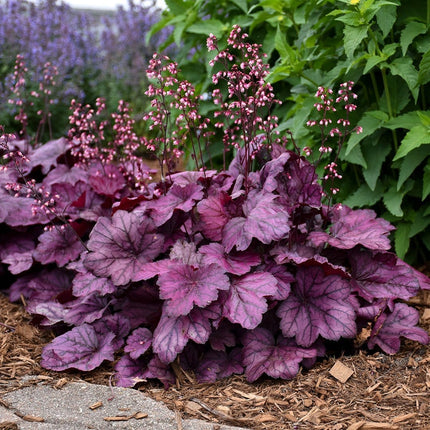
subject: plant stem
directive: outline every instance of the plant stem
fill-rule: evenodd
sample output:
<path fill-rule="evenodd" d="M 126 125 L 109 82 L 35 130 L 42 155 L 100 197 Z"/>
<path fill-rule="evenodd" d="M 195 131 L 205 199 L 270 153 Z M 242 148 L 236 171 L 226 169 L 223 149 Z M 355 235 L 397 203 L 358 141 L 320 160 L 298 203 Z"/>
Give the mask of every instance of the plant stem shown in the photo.
<path fill-rule="evenodd" d="M 385 68 L 382 68 L 381 70 L 386 99 L 388 112 L 389 116 L 390 119 L 394 117 L 393 110 L 391 102 L 391 98 L 389 90 Z M 398 147 L 398 143 L 396 131 L 393 128 L 392 132 L 393 140 L 395 151 L 397 151 Z"/>

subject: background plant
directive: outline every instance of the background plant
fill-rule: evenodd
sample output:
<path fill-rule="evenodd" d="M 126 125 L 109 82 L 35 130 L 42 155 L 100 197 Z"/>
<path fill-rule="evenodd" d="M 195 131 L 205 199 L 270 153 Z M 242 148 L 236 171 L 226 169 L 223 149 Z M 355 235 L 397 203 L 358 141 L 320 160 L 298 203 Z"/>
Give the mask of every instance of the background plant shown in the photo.
<path fill-rule="evenodd" d="M 396 253 L 416 264 L 428 261 L 430 242 L 430 216 L 428 202 L 429 186 L 428 119 L 429 79 L 429 37 L 430 3 L 416 0 L 407 3 L 396 0 L 313 0 L 305 2 L 293 0 L 287 2 L 275 0 L 227 0 L 223 2 L 201 1 L 167 1 L 168 10 L 163 13 L 163 19 L 153 27 L 152 34 L 167 25 L 174 25 L 170 41 L 181 42 L 177 58 L 184 75 L 195 85 L 198 91 L 205 92 L 211 86 L 207 66 L 212 54 L 205 52 L 205 33 L 210 32 L 219 37 L 227 35 L 231 25 L 238 24 L 248 32 L 252 40 L 263 44 L 263 49 L 269 56 L 271 71 L 269 78 L 283 104 L 272 112 L 279 117 L 279 130 L 292 130 L 294 137 L 307 146 L 317 149 L 319 136 L 304 125 L 311 116 L 314 103 L 313 96 L 319 86 L 329 87 L 350 80 L 356 82 L 356 90 L 363 102 L 350 117 L 365 129 L 364 134 L 352 136 L 340 155 L 344 179 L 342 189 L 336 198 L 354 207 L 371 207 L 398 227 L 394 234 Z"/>

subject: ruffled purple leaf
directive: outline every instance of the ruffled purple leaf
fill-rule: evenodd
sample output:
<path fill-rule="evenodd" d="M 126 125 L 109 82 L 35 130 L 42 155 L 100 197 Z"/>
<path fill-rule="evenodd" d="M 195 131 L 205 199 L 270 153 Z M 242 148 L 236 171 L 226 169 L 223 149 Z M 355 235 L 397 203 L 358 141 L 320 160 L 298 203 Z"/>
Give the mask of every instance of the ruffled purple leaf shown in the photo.
<path fill-rule="evenodd" d="M 9 299 L 13 302 L 20 300 L 21 294 L 27 299 L 32 301 L 41 302 L 50 301 L 65 291 L 71 289 L 72 278 L 71 274 L 59 269 L 47 270 L 49 269 L 45 269 L 40 272 L 22 276 L 12 284 L 9 290 Z"/>
<path fill-rule="evenodd" d="M 377 344 L 386 354 L 394 354 L 399 351 L 401 343 L 400 338 L 401 336 L 418 342 L 426 345 L 430 342 L 428 334 L 424 329 L 415 326 L 419 320 L 419 312 L 415 309 L 403 303 L 396 303 L 391 314 L 383 313 L 378 318 L 372 331 L 370 339 L 368 341 L 368 348 L 373 349 Z"/>
<path fill-rule="evenodd" d="M 119 168 L 112 164 L 95 164 L 90 167 L 89 172 L 89 183 L 97 193 L 105 196 L 112 197 L 117 196 L 119 191 L 120 191 L 125 187 L 126 183 L 124 177 Z"/>
<path fill-rule="evenodd" d="M 205 354 L 201 360 L 197 369 L 196 370 L 196 376 L 199 383 L 212 383 L 218 380 L 235 374 L 239 374 L 243 373 L 243 369 L 241 357 L 241 351 L 239 348 L 235 348 L 229 353 L 222 351 L 210 351 Z"/>
<path fill-rule="evenodd" d="M 129 333 L 131 327 L 129 321 L 121 314 L 116 313 L 111 315 L 106 315 L 101 319 L 95 321 L 92 325 L 98 336 L 104 336 L 108 333 L 113 333 L 115 337 L 112 342 L 113 349 L 116 351 L 120 349 L 124 344 L 125 340 L 124 340 Z"/>
<path fill-rule="evenodd" d="M 218 298 L 218 290 L 228 290 L 230 284 L 227 276 L 222 268 L 215 264 L 213 264 L 196 267 L 173 261 L 170 268 L 159 275 L 157 282 L 160 288 L 160 297 L 167 301 L 165 306 L 167 315 L 174 317 L 188 314 L 194 306 L 205 307 Z"/>
<path fill-rule="evenodd" d="M 106 297 L 102 297 L 95 293 L 90 295 L 81 297 L 71 302 L 67 302 L 67 314 L 65 315 L 64 322 L 75 325 L 80 325 L 84 323 L 90 323 L 101 318 L 112 300 Z"/>
<path fill-rule="evenodd" d="M 111 218 L 101 217 L 97 222 L 92 231 L 87 245 L 90 251 L 85 257 L 84 262 L 85 267 L 97 276 L 110 277 L 116 286 L 125 285 L 133 279 L 135 273 L 142 270 L 146 263 L 150 262 L 161 252 L 163 241 L 162 235 L 155 233 L 151 222 L 146 218 L 141 219 L 137 215 L 123 211 L 117 211 Z"/>
<path fill-rule="evenodd" d="M 13 275 L 19 274 L 28 270 L 32 267 L 33 263 L 33 251 L 28 251 L 20 253 L 18 252 L 9 254 L 9 255 L 2 259 L 2 262 L 9 265 L 8 269 L 10 273 L 15 274 Z"/>
<path fill-rule="evenodd" d="M 271 264 L 262 265 L 261 269 L 266 271 L 270 273 L 274 276 L 277 281 L 277 289 L 276 293 L 271 296 L 272 299 L 277 300 L 285 300 L 289 296 L 291 289 L 291 283 L 295 281 L 295 278 L 288 270 L 284 265 L 282 265 L 271 263 Z"/>
<path fill-rule="evenodd" d="M 211 346 L 213 350 L 218 351 L 225 351 L 227 347 L 232 347 L 236 345 L 236 337 L 234 333 L 231 329 L 230 323 L 226 320 L 224 320 L 222 325 L 214 332 L 210 336 L 209 341 Z"/>
<path fill-rule="evenodd" d="M 336 205 L 332 211 L 332 223 L 329 234 L 324 232 L 310 232 L 309 239 L 316 248 L 327 243 L 334 247 L 342 249 L 351 249 L 358 245 L 374 250 L 390 250 L 391 244 L 388 235 L 394 228 L 389 222 L 381 218 L 376 218 L 376 213 L 368 209 L 353 210 L 343 205 Z"/>
<path fill-rule="evenodd" d="M 289 222 L 289 216 L 286 210 L 276 202 L 277 196 L 272 193 L 250 193 L 244 204 L 243 209 L 245 217 L 236 217 L 227 222 L 223 230 L 223 235 L 222 242 L 228 252 L 235 246 L 238 251 L 243 251 L 247 249 L 251 243 L 252 239 L 255 238 L 265 244 L 269 244 L 273 241 L 279 240 L 285 238 L 290 229 Z"/>
<path fill-rule="evenodd" d="M 148 207 L 152 209 L 151 216 L 154 220 L 155 224 L 158 226 L 162 225 L 172 217 L 174 210 L 181 210 L 188 213 L 194 207 L 195 203 L 203 198 L 203 191 L 201 186 L 194 183 L 190 183 L 183 187 L 176 184 L 172 185 L 167 194 L 160 197 L 152 202 Z"/>
<path fill-rule="evenodd" d="M 152 343 L 152 333 L 146 328 L 138 328 L 133 331 L 127 339 L 126 344 L 124 351 L 129 354 L 132 359 L 137 359 L 142 355 L 151 347 Z"/>
<path fill-rule="evenodd" d="M 146 381 L 145 376 L 146 367 L 147 363 L 146 359 L 141 358 L 135 359 L 131 358 L 128 354 L 124 354 L 117 362 L 114 367 L 116 372 L 115 376 L 116 386 L 121 387 L 129 388 L 133 387 L 138 383 Z"/>
<path fill-rule="evenodd" d="M 3 263 L 9 265 L 8 271 L 15 275 L 30 269 L 33 264 L 33 251 L 35 248 L 34 240 L 24 235 L 12 234 L 12 233 L 1 238 L 0 253 L 0 258 Z"/>
<path fill-rule="evenodd" d="M 232 282 L 224 303 L 223 315 L 231 322 L 240 324 L 243 328 L 252 329 L 258 326 L 262 320 L 263 314 L 267 311 L 268 307 L 267 302 L 265 297 L 274 295 L 277 291 L 277 280 L 273 275 L 267 272 L 257 272 L 248 274 L 236 279 Z"/>
<path fill-rule="evenodd" d="M 416 295 L 422 286 L 428 285 L 428 279 L 424 276 L 405 263 L 401 262 L 394 254 L 373 253 L 365 250 L 355 250 L 350 253 L 352 283 L 353 287 L 358 293 L 362 297 L 371 302 L 373 298 L 400 299 L 408 300 Z"/>
<path fill-rule="evenodd" d="M 44 185 L 49 187 L 55 184 L 69 184 L 74 186 L 80 181 L 84 183 L 88 181 L 88 173 L 84 170 L 78 167 L 74 166 L 70 168 L 64 164 L 60 164 L 54 169 L 50 171 L 48 175 L 44 178 L 43 183 Z"/>
<path fill-rule="evenodd" d="M 41 165 L 42 174 L 47 174 L 51 168 L 57 166 L 57 159 L 62 155 L 69 149 L 70 145 L 67 139 L 63 138 L 56 139 L 45 143 L 27 155 L 30 160 L 31 169 Z"/>
<path fill-rule="evenodd" d="M 39 242 L 33 254 L 35 259 L 43 264 L 55 263 L 60 267 L 61 267 L 74 260 L 81 254 L 84 249 L 84 247 L 76 233 L 71 226 L 66 226 L 63 229 L 62 227 L 54 228 L 43 233 L 39 237 Z"/>
<path fill-rule="evenodd" d="M 16 197 L 6 194 L 0 194 L 0 213 L 3 213 L 2 218 L 4 223 L 12 227 L 20 227 L 41 224 L 43 225 L 49 223 L 55 216 L 51 214 L 47 215 L 44 210 L 39 207 L 37 202 L 34 199 L 25 197 Z"/>
<path fill-rule="evenodd" d="M 297 344 L 301 346 L 309 347 L 316 341 L 319 335 L 326 339 L 333 340 L 338 340 L 342 337 L 351 338 L 356 335 L 355 309 L 348 300 L 350 293 L 350 287 L 348 281 L 336 275 L 326 276 L 322 268 L 315 266 L 314 267 L 298 268 L 296 275 L 296 282 L 293 286 L 291 293 L 278 309 L 277 316 L 281 318 L 280 327 L 285 337 L 295 337 Z"/>
<path fill-rule="evenodd" d="M 243 364 L 245 367 L 245 374 L 249 382 L 254 382 L 261 376 L 265 374 L 274 378 L 291 379 L 295 377 L 299 370 L 299 364 L 305 358 L 314 358 L 317 354 L 317 350 L 313 348 L 306 349 L 295 346 L 289 342 L 283 343 L 282 335 L 276 344 L 273 335 L 269 330 L 262 328 L 257 328 L 254 330 L 246 333 L 243 339 Z"/>
<path fill-rule="evenodd" d="M 74 296 L 78 297 L 90 295 L 96 293 L 102 296 L 113 293 L 116 289 L 116 287 L 111 280 L 112 279 L 102 277 L 98 277 L 94 275 L 86 270 L 82 273 L 77 273 L 73 279 L 72 290 Z"/>
<path fill-rule="evenodd" d="M 26 308 L 27 312 L 33 315 L 37 315 L 44 318 L 37 322 L 40 325 L 45 327 L 54 325 L 58 323 L 63 322 L 66 315 L 67 311 L 63 305 L 57 301 L 51 300 L 50 301 L 36 302 L 30 302 Z"/>
<path fill-rule="evenodd" d="M 227 210 L 227 205 L 231 200 L 230 196 L 226 193 L 216 193 L 218 194 L 208 196 L 206 199 L 200 201 L 197 206 L 197 210 L 200 216 L 199 223 L 200 228 L 205 237 L 211 240 L 218 241 L 222 241 L 222 230 L 231 217 Z"/>
<path fill-rule="evenodd" d="M 175 383 L 175 377 L 173 372 L 171 368 L 168 364 L 164 363 L 155 355 L 150 361 L 147 366 L 147 368 L 143 376 L 150 379 L 152 378 L 157 379 L 162 382 L 165 388 L 167 389 Z"/>
<path fill-rule="evenodd" d="M 100 365 L 104 360 L 112 361 L 114 358 L 114 351 L 112 343 L 115 336 L 112 332 L 102 336 L 98 335 L 92 326 L 88 324 L 83 324 L 55 338 L 51 343 L 44 347 L 42 354 L 41 365 L 47 369 L 58 371 L 74 368 L 84 371 L 89 371 L 94 369 Z"/>
<path fill-rule="evenodd" d="M 172 247 L 170 251 L 170 258 L 173 260 L 177 260 L 183 263 L 191 266 L 198 267 L 201 263 L 203 258 L 201 254 L 197 253 L 196 248 L 196 244 L 193 242 L 188 242 L 184 240 L 178 240 Z"/>
<path fill-rule="evenodd" d="M 253 266 L 260 264 L 261 260 L 260 256 L 251 250 L 240 252 L 231 251 L 230 253 L 226 253 L 224 246 L 218 243 L 212 243 L 199 247 L 199 252 L 204 255 L 204 260 L 205 264 L 217 264 L 223 268 L 227 272 L 237 275 L 243 275 L 249 272 Z"/>

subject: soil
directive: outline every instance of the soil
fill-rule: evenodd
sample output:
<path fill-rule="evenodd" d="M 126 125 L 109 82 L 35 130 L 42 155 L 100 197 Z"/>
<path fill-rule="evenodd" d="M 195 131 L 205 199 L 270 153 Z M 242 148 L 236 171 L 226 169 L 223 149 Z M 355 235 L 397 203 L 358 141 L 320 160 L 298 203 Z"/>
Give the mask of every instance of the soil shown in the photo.
<path fill-rule="evenodd" d="M 310 371 L 301 371 L 294 380 L 286 381 L 264 378 L 254 383 L 247 383 L 243 376 L 235 376 L 210 384 L 197 384 L 191 375 L 177 369 L 177 381 L 175 386 L 166 390 L 155 382 L 149 381 L 137 388 L 154 399 L 161 401 L 184 417 L 200 418 L 215 423 L 221 423 L 262 430 L 296 429 L 350 430 L 393 429 L 430 430 L 430 347 L 405 340 L 398 355 L 389 356 L 380 352 L 361 350 L 353 355 L 338 352 L 319 362 Z M 26 313 L 23 304 L 11 304 L 5 295 L 0 292 L 0 396 L 6 392 L 26 385 L 43 382 L 59 387 L 70 381 L 82 380 L 93 383 L 110 385 L 113 373 L 112 364 L 107 364 L 92 372 L 69 371 L 58 373 L 41 369 L 39 362 L 43 346 L 54 337 L 49 331 L 42 331 L 30 323 L 31 317 Z M 430 331 L 430 291 L 423 292 L 410 302 L 420 310 L 421 317 L 420 326 Z M 37 375 L 29 381 L 27 375 Z"/>

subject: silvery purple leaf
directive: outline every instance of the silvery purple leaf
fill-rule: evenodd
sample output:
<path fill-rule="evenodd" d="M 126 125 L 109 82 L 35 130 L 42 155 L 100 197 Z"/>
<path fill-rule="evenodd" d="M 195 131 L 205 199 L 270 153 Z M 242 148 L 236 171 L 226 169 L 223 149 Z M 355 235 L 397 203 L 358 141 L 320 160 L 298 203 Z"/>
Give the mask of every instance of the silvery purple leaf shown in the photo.
<path fill-rule="evenodd" d="M 2 235 L 0 243 L 0 258 L 3 263 L 9 265 L 8 271 L 15 275 L 30 269 L 33 264 L 33 252 L 35 248 L 35 244 L 29 233 L 19 234 L 10 232 L 10 234 Z"/>
<path fill-rule="evenodd" d="M 112 342 L 113 349 L 116 351 L 120 349 L 123 345 L 126 337 L 129 333 L 130 329 L 130 324 L 127 318 L 126 318 L 121 314 L 118 313 L 110 315 L 106 315 L 101 319 L 95 321 L 92 325 L 98 336 L 104 336 L 109 332 L 113 333 L 115 337 Z"/>
<path fill-rule="evenodd" d="M 211 346 L 213 350 L 218 351 L 225 351 L 227 347 L 232 347 L 236 345 L 236 337 L 233 331 L 232 331 L 230 323 L 226 320 L 223 320 L 223 324 L 214 332 L 210 336 L 209 341 Z"/>
<path fill-rule="evenodd" d="M 353 210 L 343 205 L 336 205 L 332 210 L 332 223 L 329 234 L 322 232 L 311 232 L 308 237 L 312 244 L 317 247 L 326 243 L 334 247 L 342 249 L 351 249 L 358 245 L 374 250 L 390 250 L 391 244 L 388 235 L 394 228 L 389 222 L 381 218 L 376 218 L 376 213 L 368 209 Z"/>
<path fill-rule="evenodd" d="M 152 333 L 146 328 L 138 328 L 132 332 L 128 337 L 124 349 L 125 352 L 129 353 L 132 359 L 136 359 L 145 353 L 150 347 L 152 343 Z"/>
<path fill-rule="evenodd" d="M 305 358 L 314 358 L 317 354 L 317 349 L 307 349 L 301 348 L 292 344 L 283 345 L 279 340 L 277 345 L 273 336 L 269 330 L 262 328 L 257 328 L 254 330 L 246 333 L 242 340 L 244 346 L 242 352 L 245 369 L 245 374 L 249 382 L 254 382 L 261 376 L 265 374 L 274 378 L 291 379 L 295 377 L 299 370 L 299 364 Z"/>
<path fill-rule="evenodd" d="M 147 363 L 146 359 L 140 358 L 136 359 L 132 359 L 128 354 L 124 354 L 118 361 L 115 365 L 115 372 L 116 370 L 115 379 L 117 387 L 122 387 L 129 388 L 134 387 L 137 383 L 146 381 L 144 374 L 145 374 Z"/>
<path fill-rule="evenodd" d="M 54 228 L 43 233 L 39 237 L 39 242 L 33 254 L 35 259 L 43 264 L 55 263 L 60 267 L 61 267 L 74 260 L 84 251 L 84 247 L 76 233 L 71 226 L 67 225 L 68 226 Z"/>
<path fill-rule="evenodd" d="M 197 206 L 197 210 L 200 216 L 200 223 L 199 225 L 203 234 L 210 240 L 218 241 L 222 240 L 222 229 L 231 217 L 228 212 L 226 207 L 231 199 L 227 193 L 221 192 L 214 195 L 210 195 L 205 199 L 200 201 Z"/>
<path fill-rule="evenodd" d="M 61 164 L 49 172 L 47 176 L 43 179 L 43 184 L 50 187 L 54 184 L 65 183 L 74 186 L 80 181 L 86 183 L 88 180 L 88 173 L 82 169 L 78 167 L 74 166 L 70 168 L 63 164 Z"/>
<path fill-rule="evenodd" d="M 157 282 L 160 288 L 160 297 L 166 301 L 166 313 L 170 316 L 188 315 L 191 310 L 194 306 L 205 307 L 218 298 L 218 290 L 228 290 L 230 284 L 227 276 L 222 268 L 215 264 L 205 265 L 198 267 L 187 265 L 173 260 L 168 270 L 159 275 Z"/>
<path fill-rule="evenodd" d="M 326 339 L 333 340 L 338 340 L 342 337 L 351 338 L 356 335 L 355 312 L 354 308 L 348 300 L 350 293 L 350 286 L 348 281 L 336 275 L 326 275 L 321 267 L 315 266 L 311 267 L 298 267 L 296 275 L 296 281 L 289 296 L 280 306 L 277 311 L 277 316 L 281 318 L 280 327 L 285 337 L 295 337 L 297 344 L 301 346 L 309 347 L 316 341 L 319 335 Z"/>
<path fill-rule="evenodd" d="M 70 148 L 70 144 L 67 139 L 62 137 L 58 139 L 47 142 L 40 146 L 27 155 L 30 160 L 30 165 L 32 169 L 40 165 L 42 169 L 42 174 L 47 174 L 51 168 L 57 166 L 57 159 L 62 155 Z"/>
<path fill-rule="evenodd" d="M 205 264 L 217 264 L 223 268 L 227 272 L 237 275 L 243 275 L 249 272 L 253 266 L 260 264 L 261 260 L 260 256 L 256 253 L 250 250 L 239 252 L 234 250 L 229 253 L 226 253 L 224 246 L 215 242 L 200 247 L 199 251 L 204 257 Z"/>
<path fill-rule="evenodd" d="M 217 174 L 217 170 L 206 170 L 204 171 L 185 171 L 176 173 L 169 175 L 169 176 L 173 183 L 181 187 L 184 187 L 189 184 L 196 184 L 200 180 L 204 178 L 211 178 Z"/>
<path fill-rule="evenodd" d="M 423 329 L 415 326 L 419 320 L 419 312 L 415 309 L 403 303 L 396 303 L 392 313 L 384 313 L 379 316 L 372 331 L 370 339 L 368 341 L 368 347 L 372 350 L 376 344 L 387 354 L 395 354 L 400 348 L 400 336 L 425 344 L 429 344 L 429 337 L 427 332 Z"/>
<path fill-rule="evenodd" d="M 40 224 L 44 225 L 50 222 L 55 216 L 51 214 L 46 214 L 44 210 L 39 207 L 37 202 L 34 199 L 25 197 L 16 197 L 6 194 L 0 194 L 0 213 L 3 213 L 2 218 L 4 223 L 12 227 L 18 227 L 35 225 Z M 33 211 L 37 206 L 37 211 Z"/>
<path fill-rule="evenodd" d="M 288 270 L 284 265 L 276 264 L 273 263 L 271 264 L 262 265 L 261 269 L 266 271 L 270 273 L 274 276 L 277 281 L 277 289 L 276 293 L 271 296 L 272 299 L 277 300 L 285 300 L 289 296 L 291 289 L 291 283 L 295 281 L 295 278 Z"/>
<path fill-rule="evenodd" d="M 195 242 L 188 242 L 184 240 L 177 240 L 170 250 L 170 259 L 177 260 L 183 263 L 188 265 L 197 267 L 201 264 L 202 260 L 202 255 L 198 254 L 196 250 L 196 246 Z"/>
<path fill-rule="evenodd" d="M 408 300 L 417 294 L 419 290 L 423 286 L 428 285 L 428 279 L 407 264 L 402 262 L 392 254 L 373 253 L 365 250 L 353 250 L 350 254 L 352 282 L 353 287 L 358 293 L 362 297 L 371 302 L 373 298 L 400 299 Z"/>
<path fill-rule="evenodd" d="M 94 275 L 86 270 L 82 273 L 77 273 L 73 279 L 72 288 L 73 295 L 77 297 L 89 295 L 94 293 L 98 293 L 102 296 L 113 293 L 117 289 L 110 278 L 98 277 Z"/>
<path fill-rule="evenodd" d="M 71 274 L 63 270 L 57 269 L 43 269 L 42 271 L 22 276 L 12 284 L 9 290 L 9 298 L 12 302 L 20 300 L 22 294 L 26 299 L 37 302 L 50 301 L 61 293 L 71 288 L 72 278 Z"/>
<path fill-rule="evenodd" d="M 136 272 L 143 270 L 145 264 L 153 260 L 161 251 L 163 240 L 162 235 L 155 233 L 151 222 L 146 218 L 141 219 L 134 214 L 119 210 L 110 218 L 100 217 L 92 231 L 87 245 L 90 251 L 85 257 L 84 262 L 85 267 L 97 276 L 110 277 L 115 285 L 124 285 L 131 281 Z"/>
<path fill-rule="evenodd" d="M 33 251 L 27 251 L 21 253 L 17 252 L 15 253 L 11 253 L 1 260 L 2 262 L 9 265 L 8 271 L 15 275 L 26 271 L 32 267 L 33 263 Z"/>
<path fill-rule="evenodd" d="M 276 202 L 276 195 L 268 193 L 257 192 L 248 194 L 248 199 L 244 202 L 243 210 L 245 217 L 235 217 L 228 221 L 223 230 L 223 235 L 222 242 L 228 252 L 235 246 L 238 251 L 243 251 L 247 249 L 251 243 L 252 239 L 255 238 L 265 244 L 269 244 L 273 241 L 276 241 L 286 237 L 290 229 L 289 222 L 289 216 L 286 210 Z"/>
<path fill-rule="evenodd" d="M 240 324 L 243 328 L 252 329 L 258 326 L 262 319 L 263 314 L 267 311 L 268 307 L 265 297 L 274 295 L 277 291 L 277 280 L 273 275 L 267 272 L 258 272 L 248 274 L 236 279 L 232 282 L 224 303 L 223 314 L 229 321 Z"/>
<path fill-rule="evenodd" d="M 43 316 L 43 319 L 38 323 L 42 326 L 51 326 L 64 321 L 65 316 L 67 312 L 63 305 L 57 301 L 51 300 L 47 300 L 42 302 L 30 302 L 26 308 L 27 312 L 33 315 Z"/>
<path fill-rule="evenodd" d="M 241 361 L 241 351 L 239 348 L 235 348 L 229 353 L 222 351 L 210 351 L 205 354 L 201 360 L 197 369 L 196 372 L 197 379 L 199 383 L 212 383 L 219 379 L 225 378 L 235 374 L 241 374 L 243 371 L 243 367 Z"/>
<path fill-rule="evenodd" d="M 117 195 L 125 186 L 126 182 L 123 175 L 119 169 L 113 164 L 95 164 L 90 167 L 89 172 L 89 183 L 97 193 L 106 196 L 113 197 Z"/>
<path fill-rule="evenodd" d="M 80 325 L 84 323 L 90 323 L 101 318 L 109 305 L 111 304 L 112 299 L 105 297 L 100 297 L 96 292 L 90 295 L 81 297 L 71 302 L 69 302 L 64 306 L 68 309 L 64 319 L 65 322 L 74 325 Z"/>
<path fill-rule="evenodd" d="M 51 343 L 44 347 L 42 354 L 41 365 L 47 369 L 58 371 L 74 368 L 84 371 L 89 371 L 94 369 L 100 365 L 104 360 L 112 361 L 114 358 L 114 350 L 112 346 L 112 341 L 115 336 L 113 333 L 108 333 L 104 336 L 99 336 L 91 325 L 87 324 L 83 324 L 55 338 Z"/>
<path fill-rule="evenodd" d="M 155 224 L 159 226 L 163 224 L 171 218 L 175 209 L 187 212 L 191 211 L 197 201 L 200 201 L 203 197 L 202 187 L 194 183 L 190 183 L 183 187 L 182 187 L 174 183 L 165 196 L 164 194 L 149 204 L 148 207 L 152 209 L 151 216 L 154 220 Z"/>

